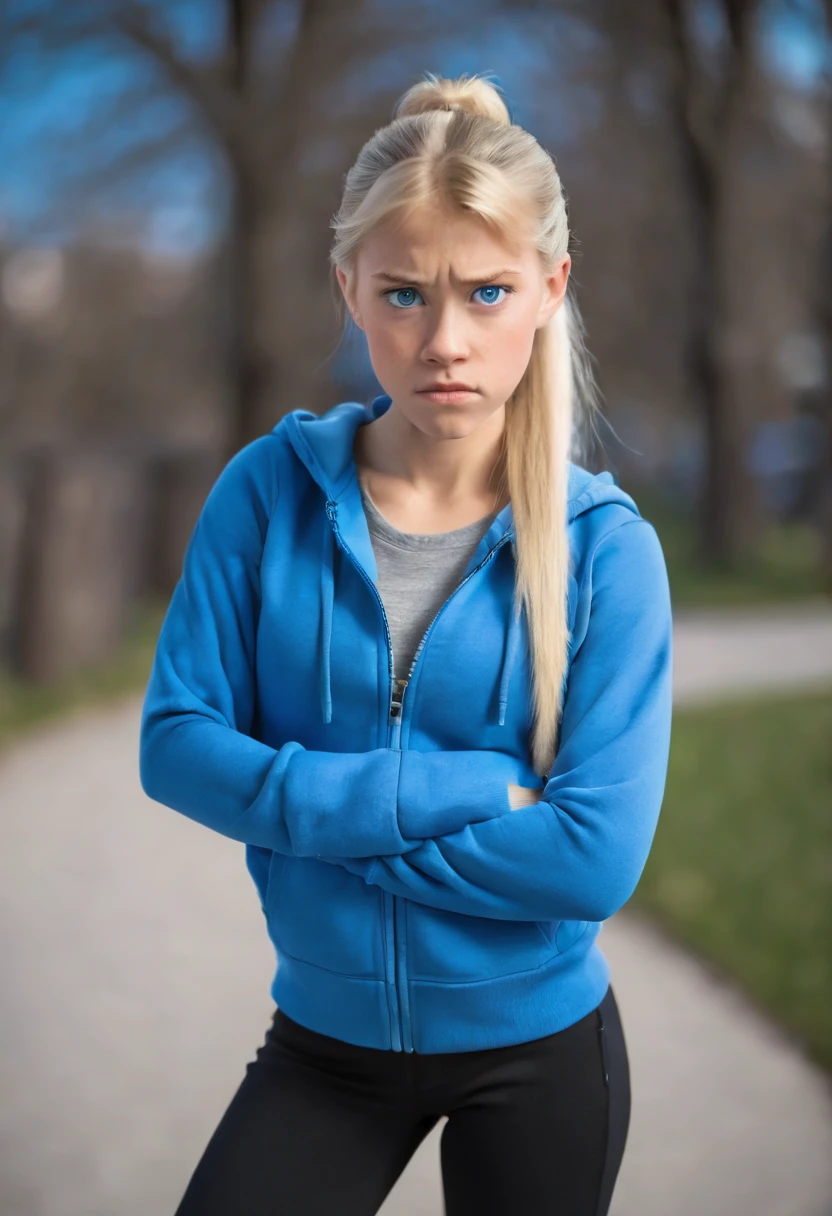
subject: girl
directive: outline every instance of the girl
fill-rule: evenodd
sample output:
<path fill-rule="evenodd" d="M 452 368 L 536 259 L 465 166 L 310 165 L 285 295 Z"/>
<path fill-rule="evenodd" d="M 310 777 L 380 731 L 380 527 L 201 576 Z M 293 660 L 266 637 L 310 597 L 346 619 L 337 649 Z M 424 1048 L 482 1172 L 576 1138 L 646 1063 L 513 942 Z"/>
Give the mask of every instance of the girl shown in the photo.
<path fill-rule="evenodd" d="M 570 458 L 577 429 L 597 406 L 577 308 L 569 293 L 569 233 L 561 184 L 550 155 L 510 117 L 498 90 L 484 78 L 440 79 L 430 73 L 403 96 L 393 121 L 370 138 L 347 177 L 331 258 L 350 315 L 365 332 L 374 370 L 387 391 L 368 406 L 342 401 L 320 416 L 298 408 L 228 461 L 202 509 L 160 635 L 143 709 L 139 769 L 147 795 L 243 844 L 275 952 L 273 1022 L 193 1173 L 176 1216 L 372 1216 L 421 1142 L 442 1116 L 441 1162 L 446 1216 L 602 1216 L 607 1213 L 629 1126 L 631 1089 L 624 1035 L 598 933 L 634 891 L 651 847 L 664 792 L 671 728 L 672 617 L 666 569 L 657 533 L 607 471 L 594 476 Z"/>

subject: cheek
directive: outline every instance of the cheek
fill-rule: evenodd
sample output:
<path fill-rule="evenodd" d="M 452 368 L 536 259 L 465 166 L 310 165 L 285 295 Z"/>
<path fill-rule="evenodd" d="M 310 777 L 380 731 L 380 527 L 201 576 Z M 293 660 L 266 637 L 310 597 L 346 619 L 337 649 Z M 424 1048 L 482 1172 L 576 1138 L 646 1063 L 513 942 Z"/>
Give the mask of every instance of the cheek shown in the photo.
<path fill-rule="evenodd" d="M 514 371 L 523 370 L 528 363 L 533 345 L 535 330 L 531 322 L 518 323 L 490 335 L 491 339 L 488 344 L 488 357 L 493 366 L 503 366 L 507 372 L 510 367 Z"/>
<path fill-rule="evenodd" d="M 414 349 L 418 349 L 418 331 L 416 326 L 399 324 L 368 324 L 366 330 L 366 339 L 373 362 L 380 366 L 387 362 L 401 361 L 405 356 L 411 355 Z"/>

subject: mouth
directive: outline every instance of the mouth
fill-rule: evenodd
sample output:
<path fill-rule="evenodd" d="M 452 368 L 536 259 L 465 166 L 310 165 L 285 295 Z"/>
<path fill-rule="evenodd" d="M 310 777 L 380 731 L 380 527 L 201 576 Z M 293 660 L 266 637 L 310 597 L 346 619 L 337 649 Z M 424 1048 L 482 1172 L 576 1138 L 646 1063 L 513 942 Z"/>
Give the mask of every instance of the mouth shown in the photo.
<path fill-rule="evenodd" d="M 470 384 L 464 384 L 460 381 L 453 381 L 449 384 L 443 384 L 438 381 L 434 384 L 426 384 L 424 388 L 417 389 L 416 393 L 450 393 L 465 392 L 469 393 L 473 392 Z"/>
<path fill-rule="evenodd" d="M 475 391 L 469 385 L 458 383 L 451 384 L 436 384 L 417 391 L 422 395 L 441 396 L 451 394 L 467 394 Z"/>

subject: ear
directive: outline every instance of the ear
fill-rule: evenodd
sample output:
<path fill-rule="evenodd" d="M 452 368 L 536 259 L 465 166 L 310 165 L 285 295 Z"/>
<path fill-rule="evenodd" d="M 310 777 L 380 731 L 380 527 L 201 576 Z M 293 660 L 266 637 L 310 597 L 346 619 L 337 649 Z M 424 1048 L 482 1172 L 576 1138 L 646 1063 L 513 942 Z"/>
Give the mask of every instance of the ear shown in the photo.
<path fill-rule="evenodd" d="M 567 253 L 544 279 L 543 295 L 536 323 L 536 328 L 540 328 L 547 323 L 562 304 L 566 293 L 571 265 L 571 256 Z"/>
<path fill-rule="evenodd" d="M 351 315 L 354 322 L 362 329 L 360 315 L 355 304 L 353 287 L 349 275 L 339 267 L 336 267 L 336 274 L 337 278 Z"/>

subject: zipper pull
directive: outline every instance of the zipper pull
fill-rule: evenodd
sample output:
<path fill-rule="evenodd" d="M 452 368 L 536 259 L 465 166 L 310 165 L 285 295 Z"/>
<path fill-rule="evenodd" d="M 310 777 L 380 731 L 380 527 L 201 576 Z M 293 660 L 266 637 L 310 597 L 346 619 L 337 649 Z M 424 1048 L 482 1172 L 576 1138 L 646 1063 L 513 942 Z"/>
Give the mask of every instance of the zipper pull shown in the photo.
<path fill-rule="evenodd" d="M 404 694 L 408 681 L 407 679 L 394 679 L 394 689 L 391 697 L 390 708 L 390 718 L 395 719 L 399 717 L 401 713 Z"/>

